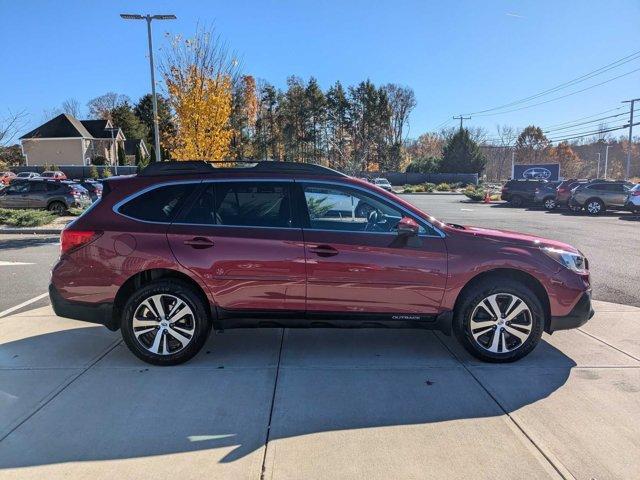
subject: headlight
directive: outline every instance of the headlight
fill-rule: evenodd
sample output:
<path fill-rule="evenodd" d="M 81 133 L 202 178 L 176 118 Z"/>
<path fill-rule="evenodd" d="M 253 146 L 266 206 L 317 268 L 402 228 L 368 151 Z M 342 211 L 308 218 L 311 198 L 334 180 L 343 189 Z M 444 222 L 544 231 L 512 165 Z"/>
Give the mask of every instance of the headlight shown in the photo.
<path fill-rule="evenodd" d="M 585 257 L 579 254 L 570 252 L 555 248 L 549 247 L 545 247 L 541 250 L 547 255 L 565 267 L 579 274 L 588 274 L 588 263 Z"/>

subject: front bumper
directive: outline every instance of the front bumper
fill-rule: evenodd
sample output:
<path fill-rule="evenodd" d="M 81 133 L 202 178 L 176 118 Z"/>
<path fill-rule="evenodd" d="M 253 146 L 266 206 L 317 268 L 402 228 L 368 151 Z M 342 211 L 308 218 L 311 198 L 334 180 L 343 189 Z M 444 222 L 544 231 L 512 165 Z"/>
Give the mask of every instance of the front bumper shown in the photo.
<path fill-rule="evenodd" d="M 103 325 L 109 329 L 114 331 L 118 329 L 117 323 L 113 318 L 113 304 L 109 303 L 101 303 L 93 304 L 81 302 L 74 302 L 64 299 L 59 293 L 53 284 L 49 284 L 49 295 L 53 309 L 56 315 L 67 318 Z"/>
<path fill-rule="evenodd" d="M 546 329 L 547 333 L 552 333 L 558 330 L 563 330 L 577 328 L 585 324 L 588 320 L 592 318 L 595 313 L 591 305 L 590 292 L 585 292 L 568 315 L 564 316 L 552 316 Z"/>

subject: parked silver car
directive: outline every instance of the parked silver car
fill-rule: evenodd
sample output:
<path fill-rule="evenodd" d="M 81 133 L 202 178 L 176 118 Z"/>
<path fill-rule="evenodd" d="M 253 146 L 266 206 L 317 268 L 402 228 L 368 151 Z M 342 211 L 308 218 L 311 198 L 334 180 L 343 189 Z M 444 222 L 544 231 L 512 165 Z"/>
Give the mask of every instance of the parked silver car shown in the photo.
<path fill-rule="evenodd" d="M 570 205 L 581 207 L 590 215 L 599 215 L 609 209 L 615 210 L 624 209 L 628 193 L 634 185 L 631 182 L 598 180 L 577 186 L 572 192 L 570 200 Z"/>
<path fill-rule="evenodd" d="M 633 213 L 640 213 L 640 184 L 637 184 L 629 190 L 625 203 L 626 208 Z"/>
<path fill-rule="evenodd" d="M 0 191 L 0 208 L 25 208 L 46 209 L 61 215 L 70 208 L 85 208 L 92 203 L 87 191 L 81 186 L 70 182 L 54 181 L 43 179 L 14 180 L 10 186 Z"/>

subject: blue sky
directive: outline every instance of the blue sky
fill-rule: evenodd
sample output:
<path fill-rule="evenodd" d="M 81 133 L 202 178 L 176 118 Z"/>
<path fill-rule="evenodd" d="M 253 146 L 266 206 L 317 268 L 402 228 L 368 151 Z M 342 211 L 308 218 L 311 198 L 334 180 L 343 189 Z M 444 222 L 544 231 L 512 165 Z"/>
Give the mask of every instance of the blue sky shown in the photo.
<path fill-rule="evenodd" d="M 165 33 L 190 35 L 198 23 L 212 23 L 241 58 L 245 72 L 284 87 L 288 75 L 315 76 L 324 88 L 339 80 L 347 85 L 369 78 L 376 84 L 392 82 L 413 87 L 418 104 L 411 117 L 411 137 L 433 129 L 455 114 L 483 110 L 534 94 L 593 70 L 640 49 L 640 4 L 639 0 L 581 1 L 421 1 L 413 0 L 376 2 L 363 0 L 351 1 L 294 0 L 216 1 L 28 1 L 0 0 L 2 67 L 0 78 L 0 117 L 8 110 L 25 110 L 29 113 L 27 130 L 41 123 L 44 109 L 53 109 L 72 96 L 83 104 L 108 90 L 126 94 L 135 100 L 149 90 L 145 23 L 120 20 L 118 13 L 176 13 L 178 21 L 155 23 L 156 56 L 161 57 Z M 484 127 L 493 132 L 497 123 L 524 126 L 530 124 L 551 125 L 617 107 L 623 99 L 640 96 L 640 71 L 620 79 L 554 103 L 503 115 L 473 118 L 467 125 Z M 640 59 L 636 60 L 558 95 L 640 68 Z"/>

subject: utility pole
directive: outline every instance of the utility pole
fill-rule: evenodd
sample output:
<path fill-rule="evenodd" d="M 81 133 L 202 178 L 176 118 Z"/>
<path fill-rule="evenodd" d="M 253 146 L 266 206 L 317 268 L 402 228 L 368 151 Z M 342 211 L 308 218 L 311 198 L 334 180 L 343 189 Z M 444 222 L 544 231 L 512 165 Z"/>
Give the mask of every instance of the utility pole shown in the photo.
<path fill-rule="evenodd" d="M 459 119 L 460 121 L 460 130 L 464 129 L 463 128 L 463 120 L 468 120 L 472 118 L 470 116 L 466 117 L 459 115 L 458 117 L 454 116 L 453 119 Z"/>
<path fill-rule="evenodd" d="M 607 177 L 608 161 L 608 153 L 610 146 L 611 145 L 606 145 L 605 158 L 604 171 L 604 175 L 603 177 L 606 181 Z"/>
<path fill-rule="evenodd" d="M 631 155 L 632 149 L 632 133 L 634 113 L 634 105 L 636 101 L 640 101 L 640 98 L 637 98 L 629 100 L 624 101 L 621 103 L 630 103 L 630 112 L 629 131 L 628 144 L 627 155 L 626 168 L 625 179 L 629 180 L 630 174 Z"/>
<path fill-rule="evenodd" d="M 515 156 L 515 147 L 512 148 L 511 161 L 511 179 L 512 179 L 516 178 L 514 176 Z"/>
<path fill-rule="evenodd" d="M 152 35 L 151 24 L 152 20 L 172 20 L 178 18 L 174 15 L 154 15 L 124 14 L 120 14 L 121 18 L 128 20 L 146 20 L 147 25 L 149 57 L 151 76 L 152 98 L 153 111 L 154 131 L 154 139 L 155 161 L 160 163 L 161 159 L 160 144 L 157 99 L 155 89 L 155 78 L 154 63 L 152 41 Z"/>
<path fill-rule="evenodd" d="M 596 179 L 598 179 L 600 175 L 600 167 L 601 157 L 601 153 L 598 152 L 597 154 L 598 158 L 597 163 L 597 172 Z"/>

